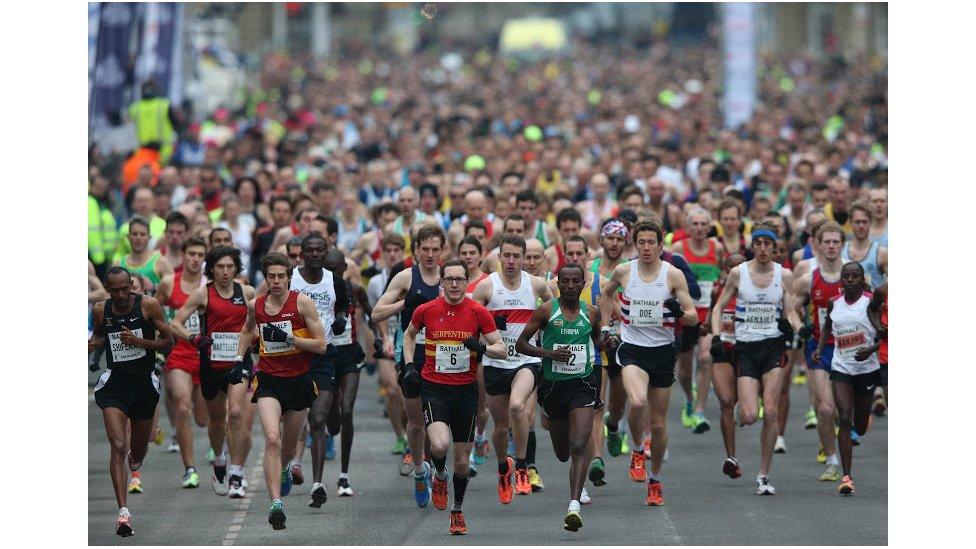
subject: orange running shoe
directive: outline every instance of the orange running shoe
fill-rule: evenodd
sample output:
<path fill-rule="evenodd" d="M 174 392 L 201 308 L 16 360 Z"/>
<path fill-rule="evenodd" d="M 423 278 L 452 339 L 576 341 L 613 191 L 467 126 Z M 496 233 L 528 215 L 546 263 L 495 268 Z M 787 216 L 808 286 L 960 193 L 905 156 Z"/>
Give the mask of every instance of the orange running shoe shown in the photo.
<path fill-rule="evenodd" d="M 498 474 L 498 489 L 497 489 L 500 502 L 507 505 L 511 502 L 514 496 L 514 492 L 512 484 L 512 475 L 514 467 L 514 460 L 510 457 L 506 458 L 507 466 L 507 470 L 505 474 Z"/>
<path fill-rule="evenodd" d="M 462 511 L 451 511 L 450 516 L 450 534 L 455 535 L 465 535 L 468 533 Z"/>
<path fill-rule="evenodd" d="M 647 483 L 648 494 L 645 503 L 649 506 L 662 506 L 664 502 L 662 490 L 662 483 L 653 480 Z"/>
<path fill-rule="evenodd" d="M 515 469 L 515 492 L 520 495 L 526 495 L 532 493 L 532 487 L 529 481 L 527 469 Z"/>
<path fill-rule="evenodd" d="M 448 486 L 447 479 L 440 480 L 435 474 L 433 478 L 432 496 L 432 500 L 436 509 L 441 510 L 446 509 L 448 501 Z"/>
<path fill-rule="evenodd" d="M 638 482 L 642 482 L 646 481 L 645 456 L 641 448 L 631 452 L 631 462 L 629 472 L 631 480 Z"/>
<path fill-rule="evenodd" d="M 854 494 L 854 484 L 852 479 L 849 475 L 845 475 L 842 480 L 842 482 L 838 488 L 838 493 L 841 495 L 849 496 Z"/>

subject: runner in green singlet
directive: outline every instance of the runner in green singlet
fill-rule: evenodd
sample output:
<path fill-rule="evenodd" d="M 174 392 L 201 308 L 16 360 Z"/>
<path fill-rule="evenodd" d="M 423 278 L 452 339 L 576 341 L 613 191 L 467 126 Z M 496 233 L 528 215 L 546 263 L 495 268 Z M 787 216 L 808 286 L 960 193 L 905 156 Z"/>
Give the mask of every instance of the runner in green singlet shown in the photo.
<path fill-rule="evenodd" d="M 152 287 L 145 290 L 148 295 L 152 295 L 156 287 L 164 276 L 173 274 L 173 268 L 168 261 L 160 260 L 162 256 L 159 251 L 153 251 L 149 249 L 149 222 L 140 216 L 135 216 L 129 222 L 129 231 L 127 237 L 132 249 L 130 253 L 119 258 L 115 264 L 124 268 L 133 274 L 140 274 L 151 282 Z"/>
<path fill-rule="evenodd" d="M 584 268 L 577 264 L 568 264 L 558 272 L 559 298 L 544 303 L 536 309 L 516 343 L 516 352 L 542 358 L 543 378 L 538 388 L 539 401 L 547 418 L 554 451 L 560 461 L 565 462 L 571 458 L 570 475 L 571 499 L 564 524 L 564 529 L 575 532 L 582 527 L 580 500 L 587 469 L 591 427 L 595 410 L 603 405 L 600 399 L 600 378 L 594 366 L 597 336 L 595 329 L 599 326 L 599 309 L 579 301 L 586 279 Z M 542 330 L 542 348 L 529 343 Z"/>

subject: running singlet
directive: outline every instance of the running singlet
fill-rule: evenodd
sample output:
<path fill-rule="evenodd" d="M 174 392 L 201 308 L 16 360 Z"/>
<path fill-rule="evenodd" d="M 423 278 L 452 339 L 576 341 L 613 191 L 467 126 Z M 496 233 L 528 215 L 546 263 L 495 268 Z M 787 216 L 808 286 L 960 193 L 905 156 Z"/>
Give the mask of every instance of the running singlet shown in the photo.
<path fill-rule="evenodd" d="M 541 242 L 544 249 L 548 248 L 550 244 L 548 240 L 547 230 L 547 226 L 545 222 L 538 219 L 535 223 L 534 235 L 532 236 L 537 239 Z"/>
<path fill-rule="evenodd" d="M 868 292 L 863 292 L 854 303 L 848 304 L 843 295 L 837 296 L 832 300 L 833 306 L 830 315 L 835 346 L 831 366 L 832 370 L 851 375 L 857 375 L 871 372 L 880 368 L 877 353 L 872 353 L 865 361 L 856 361 L 855 356 L 858 349 L 873 344 L 876 331 L 868 318 L 867 309 L 872 294 Z"/>
<path fill-rule="evenodd" d="M 515 349 L 516 342 L 534 312 L 536 299 L 532 286 L 531 276 L 524 271 L 520 271 L 520 286 L 515 290 L 509 290 L 504 284 L 500 276 L 496 273 L 491 274 L 492 293 L 487 308 L 493 317 L 503 315 L 506 319 L 506 330 L 499 330 L 507 350 L 507 355 L 505 359 L 494 359 L 487 356 L 483 358 L 483 365 L 504 369 L 514 369 L 524 364 L 540 362 L 538 358 L 519 354 Z"/>
<path fill-rule="evenodd" d="M 207 304 L 203 320 L 203 331 L 212 341 L 210 352 L 210 368 L 217 370 L 225 370 L 233 367 L 237 352 L 239 337 L 247 317 L 247 306 L 242 286 L 235 282 L 233 286 L 233 292 L 230 299 L 226 299 L 219 295 L 213 282 L 207 285 Z"/>
<path fill-rule="evenodd" d="M 108 299 L 104 303 L 103 331 L 105 332 L 107 347 L 106 357 L 108 369 L 124 371 L 130 373 L 153 372 L 155 363 L 155 353 L 143 347 L 131 346 L 121 342 L 121 334 L 123 326 L 132 331 L 134 336 L 145 339 L 156 340 L 156 331 L 154 326 L 146 320 L 142 313 L 141 304 L 143 296 L 134 293 L 135 297 L 131 310 L 125 314 L 115 314 L 112 309 L 112 300 Z"/>
<path fill-rule="evenodd" d="M 741 274 L 736 298 L 735 335 L 738 342 L 755 342 L 782 336 L 778 326 L 778 320 L 781 315 L 783 295 L 782 278 L 782 266 L 777 263 L 772 263 L 774 267 L 772 281 L 769 287 L 759 288 L 754 285 L 748 269 L 748 263 L 742 263 L 740 270 Z"/>
<path fill-rule="evenodd" d="M 879 246 L 878 242 L 872 242 L 864 258 L 858 262 L 864 270 L 866 282 L 873 288 L 881 286 L 885 281 L 885 276 L 881 273 L 877 262 Z M 841 257 L 844 263 L 853 261 L 850 256 L 849 252 L 850 242 L 846 242 L 841 252 Z"/>
<path fill-rule="evenodd" d="M 812 335 L 813 341 L 819 341 L 823 324 L 826 317 L 828 306 L 833 298 L 843 293 L 842 282 L 839 277 L 835 282 L 829 282 L 824 279 L 819 268 L 816 268 L 812 273 L 810 293 L 812 310 L 811 319 L 814 331 Z M 835 343 L 832 335 L 829 335 L 826 344 L 831 345 Z"/>
<path fill-rule="evenodd" d="M 197 348 L 187 341 L 176 337 L 176 342 L 165 362 L 166 366 L 175 366 L 179 365 L 197 367 L 199 360 L 199 354 Z M 181 289 L 182 272 L 174 274 L 173 286 L 166 306 L 175 311 L 180 309 L 188 299 L 188 295 Z M 201 318 L 198 311 L 194 311 L 185 321 L 184 326 L 191 336 L 201 335 Z"/>
<path fill-rule="evenodd" d="M 278 314 L 270 315 L 266 310 L 266 302 L 269 295 L 259 296 L 255 303 L 255 320 L 260 336 L 260 358 L 258 367 L 260 371 L 273 376 L 282 377 L 294 377 L 302 375 L 309 371 L 312 354 L 298 349 L 291 343 L 265 341 L 263 337 L 263 327 L 269 323 L 296 337 L 310 337 L 310 332 L 298 309 L 297 301 L 300 293 L 296 291 L 289 291 L 285 302 Z"/>
<path fill-rule="evenodd" d="M 557 259 L 557 264 L 554 272 L 557 273 L 566 265 L 565 255 L 562 246 L 559 244 L 555 244 L 554 246 Z"/>
<path fill-rule="evenodd" d="M 600 285 L 600 277 L 598 273 L 594 273 L 592 283 L 585 285 L 580 295 L 580 301 L 598 308 L 601 290 Z M 620 319 L 614 316 L 607 325 L 608 325 L 611 335 L 620 336 Z M 601 366 L 609 359 L 604 351 L 596 354 L 594 359 L 596 366 Z M 559 297 L 558 285 L 555 292 L 555 298 Z M 618 294 L 622 293 L 623 289 L 618 287 Z"/>
<path fill-rule="evenodd" d="M 568 362 L 558 362 L 546 357 L 542 361 L 543 376 L 545 380 L 560 381 L 577 378 L 585 378 L 592 372 L 594 363 L 594 348 L 591 337 L 592 329 L 588 316 L 586 303 L 581 300 L 579 315 L 574 321 L 569 321 L 562 312 L 558 299 L 552 299 L 552 308 L 549 319 L 542 333 L 542 348 L 552 350 L 558 347 L 568 346 L 572 354 Z"/>
<path fill-rule="evenodd" d="M 878 354 L 879 362 L 882 364 L 888 364 L 888 340 L 886 336 L 880 343 Z M 886 294 L 884 303 L 882 307 L 880 319 L 882 325 L 886 330 L 888 327 L 888 299 Z"/>
<path fill-rule="evenodd" d="M 418 294 L 428 301 L 436 299 L 440 293 L 440 286 L 439 282 L 432 285 L 426 284 L 421 274 L 419 266 L 415 265 L 412 268 L 411 284 L 407 294 Z M 401 313 L 401 331 L 405 331 L 412 318 L 415 310 L 404 309 Z M 415 340 L 416 344 L 425 344 L 425 331 L 421 328 Z"/>
<path fill-rule="evenodd" d="M 128 265 L 127 261 L 129 256 L 123 256 L 120 262 L 120 266 L 127 269 L 132 273 L 136 273 L 141 275 L 151 281 L 154 286 L 158 285 L 161 279 L 155 271 L 155 264 L 162 256 L 159 251 L 154 251 L 148 260 L 143 264 L 137 267 Z"/>
<path fill-rule="evenodd" d="M 466 297 L 471 298 L 473 297 L 473 294 L 478 284 L 490 275 L 487 273 L 482 273 L 477 279 L 473 281 L 468 284 L 465 293 Z M 501 267 L 499 264 L 499 270 Z"/>
<path fill-rule="evenodd" d="M 622 329 L 621 338 L 623 342 L 643 347 L 657 347 L 673 343 L 675 339 L 675 319 L 671 313 L 664 308 L 664 301 L 673 297 L 667 286 L 667 274 L 672 266 L 663 260 L 657 277 L 651 284 L 641 280 L 638 270 L 639 261 L 632 261 L 628 283 L 623 293 L 617 295 L 621 303 L 622 321 Z"/>
<path fill-rule="evenodd" d="M 475 354 L 463 345 L 463 341 L 472 336 L 476 337 L 497 331 L 494 321 L 489 312 L 484 306 L 468 298 L 464 298 L 459 305 L 450 305 L 444 298 L 440 297 L 434 300 L 418 306 L 412 315 L 411 322 L 416 330 L 425 329 L 427 335 L 424 345 L 424 358 L 421 375 L 424 380 L 435 383 L 449 385 L 464 385 L 475 383 L 478 365 Z M 420 358 L 415 356 L 414 362 Z"/>
<path fill-rule="evenodd" d="M 346 320 L 343 332 L 339 335 L 335 335 L 332 340 L 332 344 L 337 347 L 346 346 L 358 342 L 357 335 L 357 331 L 355 319 L 355 300 L 351 298 L 347 313 Z M 353 295 L 351 284 L 344 280 L 343 282 L 346 286 L 347 295 Z M 325 330 L 327 333 L 331 332 L 331 323 L 330 328 Z"/>
<path fill-rule="evenodd" d="M 325 329 L 326 345 L 333 344 L 333 337 L 331 326 L 335 318 L 336 293 L 333 273 L 327 269 L 323 269 L 323 274 L 320 282 L 313 284 L 308 282 L 301 276 L 299 267 L 295 267 L 292 274 L 290 285 L 290 290 L 299 292 L 311 298 L 314 302 L 319 317 Z"/>
<path fill-rule="evenodd" d="M 701 293 L 699 298 L 694 302 L 698 316 L 699 323 L 704 323 L 710 309 L 712 290 L 721 276 L 721 272 L 718 263 L 717 247 L 715 241 L 707 239 L 708 247 L 706 254 L 700 256 L 694 253 L 689 243 L 690 239 L 681 240 L 682 253 L 695 277 Z"/>

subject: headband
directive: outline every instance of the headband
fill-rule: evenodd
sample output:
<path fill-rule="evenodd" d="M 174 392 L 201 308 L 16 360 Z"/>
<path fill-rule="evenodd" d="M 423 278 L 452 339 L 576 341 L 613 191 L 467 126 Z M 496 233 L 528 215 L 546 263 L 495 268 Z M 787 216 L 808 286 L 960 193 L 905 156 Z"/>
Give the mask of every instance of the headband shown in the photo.
<path fill-rule="evenodd" d="M 775 243 L 778 239 L 777 235 L 773 231 L 766 229 L 760 229 L 752 231 L 751 236 L 752 242 L 755 243 L 758 238 L 762 237 L 766 237 L 770 239 Z"/>
<path fill-rule="evenodd" d="M 617 220 L 613 220 L 608 222 L 603 228 L 601 232 L 601 237 L 614 235 L 626 238 L 629 232 L 626 225 L 622 222 Z"/>

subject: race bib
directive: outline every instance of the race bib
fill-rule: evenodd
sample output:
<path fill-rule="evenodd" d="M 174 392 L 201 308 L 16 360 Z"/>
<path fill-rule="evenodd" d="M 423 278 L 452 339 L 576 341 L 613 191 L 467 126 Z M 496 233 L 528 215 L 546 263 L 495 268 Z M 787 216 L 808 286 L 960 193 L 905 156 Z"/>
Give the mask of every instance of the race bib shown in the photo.
<path fill-rule="evenodd" d="M 426 343 L 425 335 L 426 331 L 425 333 L 426 328 L 424 326 L 417 334 L 415 338 L 415 342 L 422 345 Z"/>
<path fill-rule="evenodd" d="M 286 342 L 274 342 L 264 341 L 262 333 L 262 340 L 264 344 L 264 348 L 265 354 L 272 354 L 296 350 L 295 349 L 294 345 Z M 268 324 L 276 326 L 286 332 L 287 334 L 292 335 L 293 333 L 292 325 L 290 320 L 284 320 L 286 321 L 273 322 Z M 262 326 L 262 331 L 263 333 L 263 324 Z"/>
<path fill-rule="evenodd" d="M 701 295 L 699 299 L 695 301 L 695 306 L 698 308 L 709 308 L 711 304 L 711 296 L 714 285 L 714 281 L 705 281 L 699 280 L 697 283 L 701 291 Z"/>
<path fill-rule="evenodd" d="M 347 316 L 344 331 L 340 334 L 334 337 L 333 342 L 334 346 L 343 346 L 352 344 L 352 318 Z"/>
<path fill-rule="evenodd" d="M 752 329 L 765 331 L 776 328 L 777 320 L 777 315 L 776 306 L 772 304 L 760 303 L 750 303 L 745 305 L 744 322 Z"/>
<path fill-rule="evenodd" d="M 236 359 L 240 333 L 236 332 L 215 332 L 211 334 L 212 343 L 211 348 L 211 360 L 216 361 L 228 361 L 232 362 Z"/>
<path fill-rule="evenodd" d="M 185 321 L 184 326 L 191 336 L 198 335 L 202 334 L 200 328 L 201 328 L 200 317 L 198 311 L 194 311 Z"/>
<path fill-rule="evenodd" d="M 113 333 L 108 333 L 113 362 L 117 363 L 135 360 L 145 357 L 148 351 L 143 347 L 131 346 L 126 344 L 121 341 L 121 333 L 115 332 Z M 136 329 L 131 330 L 134 336 L 141 338 L 143 334 L 141 327 Z"/>
<path fill-rule="evenodd" d="M 827 308 L 821 308 L 817 307 L 818 321 L 818 326 L 823 329 L 827 315 Z"/>
<path fill-rule="evenodd" d="M 649 300 L 635 299 L 631 302 L 630 309 L 631 324 L 636 327 L 663 327 L 663 308 L 661 300 Z"/>
<path fill-rule="evenodd" d="M 506 346 L 507 351 L 506 360 L 515 361 L 519 359 L 520 357 L 519 353 L 516 350 L 515 343 L 516 345 L 517 338 L 503 336 L 502 339 Z"/>
<path fill-rule="evenodd" d="M 721 318 L 721 323 L 720 340 L 724 342 L 734 343 L 735 341 L 734 313 L 731 311 L 723 311 Z"/>
<path fill-rule="evenodd" d="M 454 374 L 466 372 L 470 370 L 470 351 L 462 344 L 453 345 L 438 343 L 436 347 L 435 362 L 435 369 L 436 373 Z"/>
<path fill-rule="evenodd" d="M 585 369 L 588 359 L 588 344 L 571 344 L 569 345 L 561 345 L 558 347 L 567 347 L 572 353 L 568 362 L 564 362 L 552 361 L 552 369 L 554 373 L 565 374 L 581 374 Z"/>
<path fill-rule="evenodd" d="M 835 343 L 835 353 L 839 354 L 842 358 L 849 360 L 855 360 L 855 355 L 858 349 L 868 344 L 863 330 L 859 327 L 851 327 L 853 328 L 838 329 L 834 335 Z"/>

